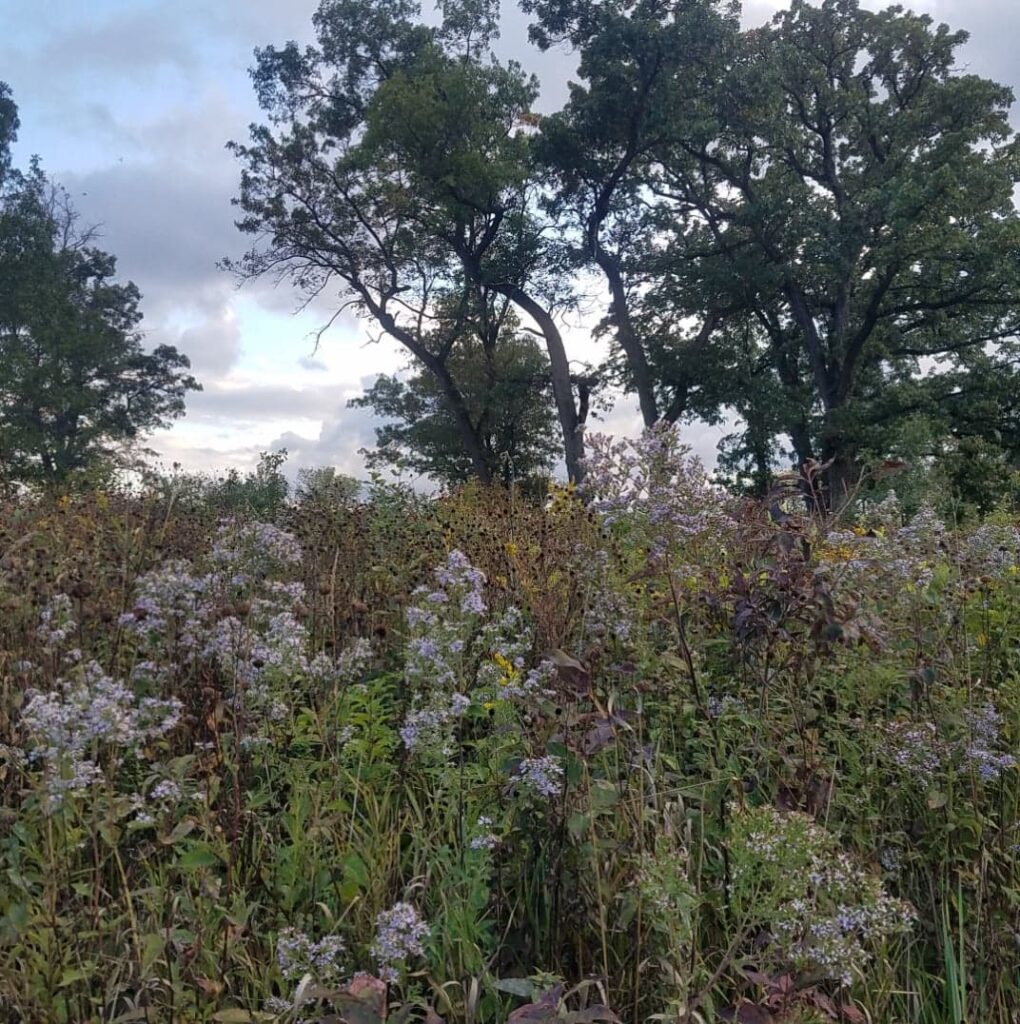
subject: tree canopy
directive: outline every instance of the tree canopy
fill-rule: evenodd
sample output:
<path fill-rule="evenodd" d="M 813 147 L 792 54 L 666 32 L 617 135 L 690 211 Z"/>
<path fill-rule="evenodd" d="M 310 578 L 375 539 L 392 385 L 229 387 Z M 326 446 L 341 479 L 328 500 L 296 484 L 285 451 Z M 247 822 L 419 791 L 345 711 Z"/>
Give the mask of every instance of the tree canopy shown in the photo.
<path fill-rule="evenodd" d="M 232 146 L 244 165 L 238 202 L 245 215 L 238 226 L 259 240 L 236 269 L 250 277 L 272 272 L 290 277 L 309 296 L 338 288 L 341 308 L 350 305 L 405 347 L 436 381 L 458 425 L 461 440 L 479 478 L 487 476 L 485 455 L 474 434 L 464 396 L 449 366 L 449 356 L 470 319 L 501 296 L 536 326 L 547 350 L 550 382 L 569 473 L 582 476 L 584 403 L 553 311 L 571 298 L 562 273 L 561 252 L 537 206 L 541 190 L 528 129 L 538 84 L 514 63 L 501 64 L 490 55 L 496 4 L 446 2 L 440 26 L 422 25 L 418 6 L 406 0 L 323 0 L 314 19 L 318 45 L 300 50 L 295 44 L 258 50 L 252 78 L 269 123 L 253 126 L 249 144 Z"/>
<path fill-rule="evenodd" d="M 183 413 L 185 392 L 200 386 L 187 372 L 189 360 L 170 345 L 143 350 L 138 289 L 116 281 L 116 258 L 96 247 L 91 232 L 81 230 L 65 191 L 51 184 L 36 162 L 26 173 L 11 169 L 9 144 L 17 124 L 17 112 L 6 88 L 0 85 L 0 168 L 7 168 L 0 187 L 0 392 L 0 459 L 9 478 L 55 485 L 123 451 L 150 430 L 166 424 Z"/>
<path fill-rule="evenodd" d="M 494 3 L 444 2 L 440 24 L 427 26 L 409 0 L 323 0 L 315 19 L 317 46 L 258 50 L 254 82 L 269 123 L 253 127 L 251 143 L 240 146 L 242 228 L 261 239 L 239 269 L 289 274 L 311 295 L 332 288 L 407 348 L 448 410 L 474 475 L 491 476 L 453 353 L 479 310 L 506 300 L 543 340 L 568 473 L 582 478 L 587 373 L 570 366 L 556 318 L 582 300 L 584 270 L 598 270 L 609 290 L 603 323 L 614 350 L 601 375 L 636 394 L 644 422 L 740 417 L 723 460 L 760 489 L 783 461 L 822 469 L 822 504 L 835 508 L 857 485 L 865 462 L 902 454 L 921 416 L 935 433 L 1009 446 L 1013 421 L 1020 225 L 1012 197 L 1018 178 L 1018 144 L 1008 122 L 1011 91 L 957 67 L 964 34 L 897 7 L 872 13 L 853 0 L 795 1 L 763 28 L 740 30 L 738 4 L 716 0 L 523 0 L 536 46 L 566 46 L 577 60 L 577 80 L 563 109 L 541 117 L 532 110 L 539 86 L 514 63 L 497 61 L 490 50 L 498 12 Z"/>
<path fill-rule="evenodd" d="M 501 339 L 498 345 L 487 346 L 478 334 L 467 334 L 451 356 L 450 368 L 462 386 L 464 397 L 484 451 L 489 479 L 510 483 L 550 469 L 558 453 L 554 417 L 549 395 L 546 363 L 534 338 L 518 332 Z M 371 408 L 387 422 L 376 429 L 378 447 L 367 455 L 369 464 L 403 465 L 424 476 L 444 482 L 464 482 L 476 475 L 457 437 L 457 427 L 434 377 L 412 364 L 408 378 L 380 375 L 366 393 L 348 404 Z M 513 321 L 503 331 L 515 332 Z"/>

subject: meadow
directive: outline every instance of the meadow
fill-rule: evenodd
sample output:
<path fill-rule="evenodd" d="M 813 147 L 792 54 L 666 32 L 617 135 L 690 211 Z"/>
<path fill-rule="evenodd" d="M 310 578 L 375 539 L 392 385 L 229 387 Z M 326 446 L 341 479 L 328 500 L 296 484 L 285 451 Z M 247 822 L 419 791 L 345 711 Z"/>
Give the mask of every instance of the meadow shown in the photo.
<path fill-rule="evenodd" d="M 885 498 L 838 522 L 809 515 L 794 495 L 769 507 L 716 489 L 669 430 L 633 442 L 592 439 L 585 492 L 555 486 L 547 499 L 474 485 L 434 498 L 378 481 L 361 495 L 320 491 L 258 509 L 225 509 L 181 489 L 4 498 L 0 521 L 0 1021 L 33 1024 L 84 1022 L 582 1022 L 1010 1024 L 1020 1015 L 1020 571 L 1020 530 L 1006 511 L 960 525 Z"/>

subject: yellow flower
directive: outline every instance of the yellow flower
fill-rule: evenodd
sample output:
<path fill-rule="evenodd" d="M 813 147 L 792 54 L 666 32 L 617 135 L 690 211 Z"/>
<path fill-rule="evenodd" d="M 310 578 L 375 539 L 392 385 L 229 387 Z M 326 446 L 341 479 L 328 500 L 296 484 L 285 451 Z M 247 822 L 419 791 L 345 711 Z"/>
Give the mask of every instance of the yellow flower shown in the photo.
<path fill-rule="evenodd" d="M 513 666 L 507 658 L 498 651 L 493 653 L 493 661 L 509 675 L 513 675 L 515 670 Z"/>

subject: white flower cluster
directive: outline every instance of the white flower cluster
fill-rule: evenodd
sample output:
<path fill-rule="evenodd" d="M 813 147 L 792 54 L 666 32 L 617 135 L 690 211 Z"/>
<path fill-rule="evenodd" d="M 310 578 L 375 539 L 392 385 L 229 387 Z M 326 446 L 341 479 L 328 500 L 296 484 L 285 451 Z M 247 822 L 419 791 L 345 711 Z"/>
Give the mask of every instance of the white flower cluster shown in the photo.
<path fill-rule="evenodd" d="M 380 978 L 391 983 L 398 980 L 400 971 L 408 958 L 422 956 L 424 952 L 423 942 L 429 937 L 430 930 L 427 924 L 420 918 L 416 909 L 410 903 L 400 902 L 388 910 L 380 913 L 376 920 L 376 937 L 371 949 L 371 954 L 380 966 Z"/>
<path fill-rule="evenodd" d="M 29 761 L 44 764 L 47 775 L 48 806 L 50 810 L 58 808 L 67 794 L 87 788 L 102 774 L 95 758 L 97 751 L 106 748 L 136 753 L 141 746 L 172 731 L 180 721 L 181 707 L 178 701 L 136 696 L 124 683 L 106 675 L 98 663 L 90 662 L 80 667 L 75 678 L 62 681 L 58 689 L 50 692 L 29 691 L 28 700 L 22 712 L 22 723 L 30 738 Z"/>
<path fill-rule="evenodd" d="M 731 829 L 730 848 L 733 866 L 731 893 L 736 905 L 773 938 L 769 950 L 777 968 L 820 971 L 845 985 L 865 969 L 875 945 L 887 937 L 910 928 L 914 915 L 908 904 L 887 895 L 880 878 L 868 872 L 837 846 L 836 838 L 807 815 L 796 812 L 784 814 L 769 806 L 736 811 Z"/>

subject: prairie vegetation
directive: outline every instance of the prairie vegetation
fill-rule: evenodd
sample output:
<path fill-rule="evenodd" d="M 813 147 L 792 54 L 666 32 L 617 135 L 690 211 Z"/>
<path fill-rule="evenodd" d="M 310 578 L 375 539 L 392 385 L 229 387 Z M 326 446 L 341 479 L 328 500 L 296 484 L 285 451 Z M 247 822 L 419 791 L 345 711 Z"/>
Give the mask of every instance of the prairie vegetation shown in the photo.
<path fill-rule="evenodd" d="M 433 499 L 390 485 L 305 489 L 299 500 L 266 502 L 256 515 L 183 488 L 6 501 L 0 513 L 0 786 L 0 990 L 7 1021 L 563 1021 L 1014 1022 L 1019 1007 L 1017 910 L 1020 839 L 1017 526 L 1004 512 L 968 527 L 942 523 L 929 507 L 908 516 L 892 498 L 863 506 L 852 523 L 808 517 L 794 499 L 766 507 L 715 489 L 668 428 L 631 443 L 591 439 L 586 489 L 556 488 L 545 502 L 473 484 Z"/>

